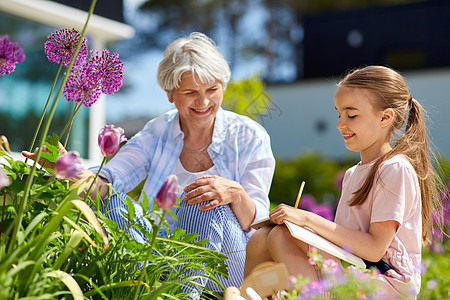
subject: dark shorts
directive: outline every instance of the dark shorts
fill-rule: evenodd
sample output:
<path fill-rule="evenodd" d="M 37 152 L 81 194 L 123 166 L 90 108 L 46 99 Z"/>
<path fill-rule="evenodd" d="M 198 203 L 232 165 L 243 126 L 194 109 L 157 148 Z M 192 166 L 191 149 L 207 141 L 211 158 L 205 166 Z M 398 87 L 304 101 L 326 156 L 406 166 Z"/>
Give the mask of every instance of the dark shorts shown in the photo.
<path fill-rule="evenodd" d="M 381 260 L 377 262 L 371 262 L 363 259 L 364 263 L 366 264 L 366 268 L 368 269 L 372 267 L 373 267 L 378 270 L 381 274 L 385 274 L 387 271 L 392 269 L 392 267 L 382 260 Z"/>

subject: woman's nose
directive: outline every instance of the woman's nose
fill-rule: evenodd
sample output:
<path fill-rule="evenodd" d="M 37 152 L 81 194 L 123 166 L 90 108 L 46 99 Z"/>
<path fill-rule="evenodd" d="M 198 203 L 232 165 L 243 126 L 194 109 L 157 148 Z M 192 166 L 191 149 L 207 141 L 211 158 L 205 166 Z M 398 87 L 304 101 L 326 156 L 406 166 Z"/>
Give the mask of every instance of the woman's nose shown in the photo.
<path fill-rule="evenodd" d="M 337 129 L 341 129 L 345 127 L 345 122 L 344 124 L 343 118 L 339 118 L 337 123 L 336 125 Z"/>
<path fill-rule="evenodd" d="M 196 100 L 197 105 L 202 106 L 206 106 L 209 100 L 208 101 L 208 97 L 206 93 L 199 93 L 199 94 Z"/>

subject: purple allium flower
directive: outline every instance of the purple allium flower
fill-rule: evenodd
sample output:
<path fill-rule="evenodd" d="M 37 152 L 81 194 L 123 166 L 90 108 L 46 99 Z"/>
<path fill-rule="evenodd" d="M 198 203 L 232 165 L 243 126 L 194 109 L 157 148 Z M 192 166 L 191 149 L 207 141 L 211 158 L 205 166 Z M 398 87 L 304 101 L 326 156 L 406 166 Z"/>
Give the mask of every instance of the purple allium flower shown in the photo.
<path fill-rule="evenodd" d="M 163 185 L 157 195 L 155 199 L 156 203 L 160 209 L 166 210 L 169 209 L 175 205 L 177 200 L 176 192 L 177 186 L 177 179 L 176 175 L 169 175 L 166 179 Z"/>
<path fill-rule="evenodd" d="M 101 56 L 98 52 L 90 51 L 93 55 L 88 61 L 84 63 L 76 70 L 70 74 L 63 91 L 64 95 L 68 101 L 74 101 L 78 103 L 82 102 L 86 107 L 90 107 L 96 102 L 97 102 L 102 93 L 113 94 L 119 90 L 123 83 L 123 63 L 118 59 L 119 55 L 116 53 L 110 55 L 108 50 L 103 50 Z"/>
<path fill-rule="evenodd" d="M 11 42 L 8 35 L 3 35 L 5 36 L 0 36 L 0 75 L 5 75 L 10 73 L 14 71 L 17 63 L 22 63 L 25 59 L 25 55 L 23 50 L 17 42 Z"/>
<path fill-rule="evenodd" d="M 299 207 L 304 209 L 310 211 L 316 206 L 316 202 L 314 196 L 313 196 L 309 194 L 304 194 L 301 199 L 299 206 Z"/>
<path fill-rule="evenodd" d="M 11 180 L 0 168 L 0 188 L 8 186 L 11 184 Z"/>
<path fill-rule="evenodd" d="M 55 64 L 59 64 L 62 60 L 62 64 L 66 67 L 68 66 L 71 60 L 81 36 L 80 32 L 74 28 L 70 29 L 64 28 L 55 31 L 49 35 L 44 47 L 48 60 Z M 73 63 L 73 67 L 76 67 L 80 65 L 84 62 L 86 58 L 88 53 L 87 46 L 87 42 L 84 37 L 81 46 Z"/>
<path fill-rule="evenodd" d="M 101 150 L 103 156 L 107 157 L 112 156 L 116 154 L 120 148 L 120 143 L 127 141 L 127 139 L 124 135 L 124 130 L 119 127 L 115 128 L 114 125 L 107 125 L 101 129 L 98 136 L 98 143 Z"/>
<path fill-rule="evenodd" d="M 95 80 L 92 75 L 87 72 L 90 70 L 83 67 L 78 68 L 80 69 L 75 70 L 70 74 L 64 87 L 63 91 L 65 98 L 69 101 L 73 101 L 78 103 L 82 102 L 86 107 L 89 107 L 96 103 L 100 97 L 102 93 L 100 87 Z"/>
<path fill-rule="evenodd" d="M 299 207 L 314 213 L 323 217 L 333 222 L 334 218 L 333 210 L 331 206 L 327 204 L 323 204 L 317 205 L 314 196 L 307 194 L 305 194 L 302 198 Z"/>
<path fill-rule="evenodd" d="M 314 208 L 310 211 L 316 214 L 321 216 L 326 219 L 332 221 L 334 220 L 334 216 L 333 211 L 330 205 L 326 204 L 322 204 L 314 207 Z"/>
<path fill-rule="evenodd" d="M 70 151 L 58 157 L 54 167 L 55 177 L 59 179 L 70 179 L 79 174 L 83 169 L 80 158 L 78 153 L 74 151 Z"/>
<path fill-rule="evenodd" d="M 91 51 L 92 56 L 89 60 L 89 64 L 86 65 L 94 79 L 100 85 L 102 93 L 109 94 L 113 94 L 118 91 L 121 87 L 123 83 L 123 64 L 119 58 L 119 54 L 115 53 L 111 55 L 108 50 L 104 49 L 101 53 L 97 51 Z"/>

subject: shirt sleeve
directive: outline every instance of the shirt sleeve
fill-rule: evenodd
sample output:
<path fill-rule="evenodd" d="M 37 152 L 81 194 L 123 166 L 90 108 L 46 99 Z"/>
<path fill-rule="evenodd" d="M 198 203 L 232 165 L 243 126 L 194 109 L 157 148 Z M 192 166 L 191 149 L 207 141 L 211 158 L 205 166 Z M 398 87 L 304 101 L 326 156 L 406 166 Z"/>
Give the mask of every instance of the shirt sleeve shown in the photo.
<path fill-rule="evenodd" d="M 371 218 L 371 223 L 392 220 L 396 221 L 402 225 L 406 217 L 417 205 L 416 200 L 421 198 L 416 196 L 419 191 L 415 188 L 418 186 L 416 172 L 404 162 L 400 161 L 397 161 L 390 164 L 382 165 L 379 172 L 379 177 L 375 180 L 374 194 Z"/>
<path fill-rule="evenodd" d="M 254 202 L 256 211 L 255 212 L 254 222 L 262 219 L 268 216 L 269 210 L 269 200 L 268 195 L 273 176 L 275 166 L 275 162 L 271 148 L 270 142 L 270 138 L 266 131 L 262 127 L 258 130 L 248 130 L 242 137 L 239 143 L 241 145 L 245 148 L 243 155 L 240 155 L 240 161 L 239 165 L 240 171 L 240 183 L 243 187 L 248 195 Z"/>

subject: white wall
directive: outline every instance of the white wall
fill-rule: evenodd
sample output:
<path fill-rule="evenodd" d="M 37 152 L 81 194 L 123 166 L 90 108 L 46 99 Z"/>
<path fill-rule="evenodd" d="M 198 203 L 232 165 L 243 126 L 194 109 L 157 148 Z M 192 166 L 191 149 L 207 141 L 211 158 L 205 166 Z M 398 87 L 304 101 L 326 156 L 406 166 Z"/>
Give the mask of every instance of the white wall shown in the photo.
<path fill-rule="evenodd" d="M 339 117 L 334 108 L 333 99 L 336 85 L 340 78 L 328 79 L 303 80 L 296 83 L 267 86 L 272 100 L 268 114 L 261 117 L 259 121 L 266 129 L 271 137 L 273 151 L 276 157 L 289 158 L 301 154 L 306 151 L 319 151 L 326 156 L 332 158 L 340 158 L 347 155 L 356 155 L 345 148 L 342 138 L 335 126 Z M 450 159 L 450 67 L 445 69 L 408 72 L 402 72 L 408 83 L 411 93 L 422 105 L 428 113 L 428 127 L 433 142 L 440 153 Z M 321 132 L 317 128 L 320 122 L 324 128 Z"/>

